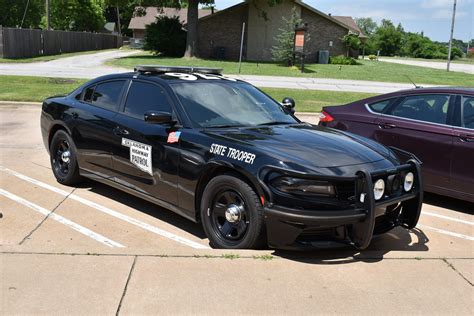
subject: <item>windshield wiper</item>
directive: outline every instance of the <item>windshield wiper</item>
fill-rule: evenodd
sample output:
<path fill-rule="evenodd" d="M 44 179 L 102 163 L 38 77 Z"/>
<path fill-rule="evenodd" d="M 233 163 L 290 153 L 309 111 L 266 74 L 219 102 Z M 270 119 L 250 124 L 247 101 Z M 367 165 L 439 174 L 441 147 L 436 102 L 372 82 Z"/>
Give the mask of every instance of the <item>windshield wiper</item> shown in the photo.
<path fill-rule="evenodd" d="M 273 121 L 275 122 L 270 122 L 259 124 L 257 125 L 259 126 L 263 126 L 280 125 L 285 125 L 296 124 L 296 121 L 295 123 L 279 121 Z"/>
<path fill-rule="evenodd" d="M 242 127 L 245 125 L 237 125 L 233 124 L 235 125 L 227 124 L 223 124 L 221 125 L 216 125 L 204 126 L 204 128 L 235 128 Z"/>

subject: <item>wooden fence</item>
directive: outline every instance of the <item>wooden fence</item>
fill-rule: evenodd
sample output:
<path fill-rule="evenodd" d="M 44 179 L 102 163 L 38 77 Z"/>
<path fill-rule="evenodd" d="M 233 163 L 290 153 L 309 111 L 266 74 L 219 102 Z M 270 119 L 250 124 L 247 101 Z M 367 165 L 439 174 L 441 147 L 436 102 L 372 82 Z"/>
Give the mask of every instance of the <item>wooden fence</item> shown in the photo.
<path fill-rule="evenodd" d="M 31 29 L 5 28 L 0 27 L 0 57 L 7 58 L 26 58 L 47 55 L 51 55 L 74 52 L 118 48 L 123 45 L 123 40 L 122 36 L 107 34 L 83 32 L 60 31 Z"/>

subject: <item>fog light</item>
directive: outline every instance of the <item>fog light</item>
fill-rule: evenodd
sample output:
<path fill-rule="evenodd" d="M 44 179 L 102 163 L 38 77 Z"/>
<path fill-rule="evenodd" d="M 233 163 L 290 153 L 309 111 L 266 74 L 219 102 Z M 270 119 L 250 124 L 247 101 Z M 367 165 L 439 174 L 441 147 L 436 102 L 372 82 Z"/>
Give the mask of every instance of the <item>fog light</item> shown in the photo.
<path fill-rule="evenodd" d="M 414 174 L 411 172 L 410 172 L 406 174 L 404 181 L 404 189 L 407 193 L 409 191 L 413 188 L 414 180 Z"/>
<path fill-rule="evenodd" d="M 385 184 L 384 180 L 380 179 L 376 181 L 374 187 L 374 196 L 375 200 L 379 200 L 383 197 L 385 189 Z"/>

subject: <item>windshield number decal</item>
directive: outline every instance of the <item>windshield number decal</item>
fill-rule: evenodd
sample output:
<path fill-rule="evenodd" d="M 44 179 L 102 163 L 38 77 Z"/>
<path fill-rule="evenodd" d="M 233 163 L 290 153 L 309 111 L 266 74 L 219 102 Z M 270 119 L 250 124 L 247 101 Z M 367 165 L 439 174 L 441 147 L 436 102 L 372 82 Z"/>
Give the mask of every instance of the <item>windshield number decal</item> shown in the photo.
<path fill-rule="evenodd" d="M 212 144 L 210 148 L 210 153 L 221 156 L 247 163 L 248 164 L 253 164 L 256 157 L 256 155 L 255 154 L 229 147 L 217 144 Z"/>
<path fill-rule="evenodd" d="M 188 74 L 184 73 L 175 73 L 169 72 L 164 74 L 167 76 L 170 76 L 178 78 L 183 80 L 192 81 L 198 80 L 198 77 L 203 79 L 210 80 L 219 80 L 237 81 L 236 79 L 220 75 L 203 74 L 199 73 Z"/>
<path fill-rule="evenodd" d="M 130 149 L 130 162 L 141 170 L 148 173 L 148 174 L 153 175 L 152 168 L 152 146 L 131 140 L 126 138 L 122 138 L 122 146 L 129 147 Z"/>

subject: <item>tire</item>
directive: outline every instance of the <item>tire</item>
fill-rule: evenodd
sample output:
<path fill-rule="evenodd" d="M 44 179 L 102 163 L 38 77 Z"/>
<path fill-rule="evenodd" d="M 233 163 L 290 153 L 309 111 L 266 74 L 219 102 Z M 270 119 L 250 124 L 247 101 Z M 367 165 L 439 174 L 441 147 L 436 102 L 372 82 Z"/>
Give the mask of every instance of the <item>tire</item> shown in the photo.
<path fill-rule="evenodd" d="M 74 185 L 81 182 L 82 178 L 79 174 L 79 169 L 77 161 L 77 151 L 74 143 L 70 135 L 63 130 L 58 130 L 53 137 L 50 146 L 50 162 L 53 173 L 59 183 L 66 185 Z"/>
<path fill-rule="evenodd" d="M 207 185 L 202 196 L 200 212 L 203 228 L 210 242 L 211 247 L 215 248 L 230 249 L 252 249 L 264 247 L 266 243 L 263 215 L 263 210 L 258 197 L 252 188 L 245 182 L 233 176 L 227 175 L 221 175 L 212 179 Z"/>

